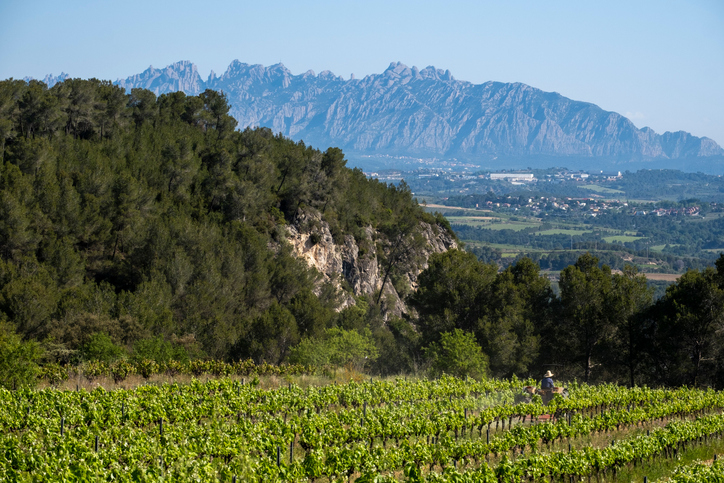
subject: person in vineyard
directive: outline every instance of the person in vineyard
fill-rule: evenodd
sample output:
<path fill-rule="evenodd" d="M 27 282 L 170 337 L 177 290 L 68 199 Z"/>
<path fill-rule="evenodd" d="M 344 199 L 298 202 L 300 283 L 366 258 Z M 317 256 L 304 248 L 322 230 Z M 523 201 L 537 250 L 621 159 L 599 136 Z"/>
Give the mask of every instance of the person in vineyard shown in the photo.
<path fill-rule="evenodd" d="M 554 387 L 554 383 L 552 379 L 554 375 L 549 369 L 544 375 L 542 380 L 541 381 L 541 389 L 546 390 L 552 390 Z"/>

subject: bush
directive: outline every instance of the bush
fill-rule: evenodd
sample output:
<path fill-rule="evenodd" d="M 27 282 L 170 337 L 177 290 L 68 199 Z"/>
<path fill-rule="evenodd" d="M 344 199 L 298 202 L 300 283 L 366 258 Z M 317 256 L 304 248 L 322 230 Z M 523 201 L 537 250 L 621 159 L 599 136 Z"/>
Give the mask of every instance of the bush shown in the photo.
<path fill-rule="evenodd" d="M 81 346 L 81 354 L 85 360 L 94 361 L 100 361 L 109 363 L 124 357 L 127 354 L 124 348 L 114 344 L 109 335 L 105 333 L 99 332 L 91 335 L 87 341 Z"/>
<path fill-rule="evenodd" d="M 159 337 L 138 340 L 133 346 L 132 360 L 137 361 L 148 359 L 153 360 L 159 364 L 168 362 L 173 360 L 185 363 L 190 359 L 186 349 L 181 345 L 166 341 Z"/>
<path fill-rule="evenodd" d="M 0 322 L 0 385 L 8 389 L 16 389 L 22 387 L 34 387 L 37 383 L 37 378 L 40 369 L 36 362 L 43 354 L 36 342 L 23 342 L 7 323 Z"/>
<path fill-rule="evenodd" d="M 370 330 L 366 328 L 359 332 L 355 330 L 346 330 L 338 328 L 331 328 L 326 330 L 322 338 L 305 338 L 296 346 L 291 349 L 289 359 L 291 363 L 320 367 L 327 366 L 341 366 L 352 365 L 356 370 L 361 370 L 367 362 L 375 360 L 378 356 L 378 352 L 373 340 Z"/>
<path fill-rule="evenodd" d="M 468 376 L 478 380 L 485 377 L 488 369 L 488 358 L 477 343 L 474 334 L 458 329 L 443 333 L 439 342 L 432 343 L 424 350 L 431 363 L 431 374 L 436 377 L 444 373 L 463 378 Z"/>

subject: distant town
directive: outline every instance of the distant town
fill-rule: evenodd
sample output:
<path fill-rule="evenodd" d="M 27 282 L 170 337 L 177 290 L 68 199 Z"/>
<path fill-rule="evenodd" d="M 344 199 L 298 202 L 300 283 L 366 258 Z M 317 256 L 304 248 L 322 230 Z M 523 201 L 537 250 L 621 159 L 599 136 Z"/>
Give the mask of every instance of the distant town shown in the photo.
<path fill-rule="evenodd" d="M 588 181 L 613 181 L 622 178 L 622 172 L 606 172 L 602 171 L 592 173 L 581 171 L 570 171 L 566 169 L 556 170 L 552 172 L 535 173 L 530 171 L 512 171 L 478 172 L 472 173 L 465 171 L 454 171 L 450 168 L 428 168 L 409 171 L 391 169 L 365 172 L 366 177 L 375 178 L 387 182 L 393 182 L 412 177 L 423 179 L 428 178 L 437 178 L 449 181 L 472 180 L 489 180 L 506 181 L 514 185 L 522 185 L 527 183 L 546 182 L 577 181 L 581 182 Z"/>
<path fill-rule="evenodd" d="M 625 176 L 621 171 L 610 172 L 604 171 L 575 171 L 562 168 L 553 168 L 546 170 L 527 170 L 479 172 L 455 171 L 451 169 L 425 168 L 410 171 L 396 170 L 384 170 L 365 172 L 367 176 L 387 183 L 398 183 L 404 180 L 421 202 L 448 204 L 450 198 L 470 200 L 464 196 L 474 199 L 474 203 L 466 203 L 466 208 L 482 210 L 518 212 L 530 216 L 563 215 L 567 213 L 595 217 L 603 213 L 626 213 L 636 216 L 700 216 L 704 207 L 706 212 L 719 211 L 720 203 L 713 201 L 709 202 L 693 199 L 682 207 L 680 203 L 661 201 L 655 206 L 650 205 L 655 200 L 633 198 L 619 187 Z"/>

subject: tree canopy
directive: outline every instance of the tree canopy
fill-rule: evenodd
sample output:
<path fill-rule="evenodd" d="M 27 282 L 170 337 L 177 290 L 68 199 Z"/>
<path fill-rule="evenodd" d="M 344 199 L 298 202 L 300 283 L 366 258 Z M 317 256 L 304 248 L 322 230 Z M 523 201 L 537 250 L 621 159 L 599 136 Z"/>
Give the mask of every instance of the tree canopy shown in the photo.
<path fill-rule="evenodd" d="M 319 274 L 295 257 L 285 241 L 285 227 L 304 213 L 314 213 L 329 226 L 335 241 L 342 243 L 348 234 L 354 237 L 363 253 L 377 253 L 385 261 L 385 281 L 416 257 L 414 224 L 437 221 L 418 206 L 406 185 L 393 186 L 369 179 L 359 170 L 348 169 L 341 149 L 321 151 L 262 129 L 237 130 L 224 93 L 208 90 L 195 97 L 179 92 L 158 96 L 142 88 L 127 92 L 107 81 L 71 79 L 49 88 L 40 81 L 0 81 L 0 318 L 8 320 L 8 330 L 26 340 L 42 341 L 46 359 L 64 362 L 90 357 L 112 358 L 130 354 L 183 357 L 193 354 L 222 359 L 251 358 L 272 363 L 284 361 L 299 341 L 323 336 L 348 321 L 348 312 L 335 312 L 338 297 L 320 281 Z M 361 315 L 360 336 L 381 313 L 365 309 Z M 369 227 L 379 236 L 371 241 L 364 233 Z"/>

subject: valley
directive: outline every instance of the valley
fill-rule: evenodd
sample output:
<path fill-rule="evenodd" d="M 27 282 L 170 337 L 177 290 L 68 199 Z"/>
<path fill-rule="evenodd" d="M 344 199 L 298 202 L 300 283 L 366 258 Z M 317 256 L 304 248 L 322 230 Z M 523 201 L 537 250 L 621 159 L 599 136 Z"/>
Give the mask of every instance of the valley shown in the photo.
<path fill-rule="evenodd" d="M 552 279 L 585 252 L 593 253 L 614 269 L 620 270 L 627 264 L 634 264 L 657 289 L 657 295 L 663 294 L 663 288 L 687 270 L 709 266 L 724 248 L 724 227 L 722 223 L 724 195 L 724 180 L 719 176 L 668 170 L 643 170 L 636 172 L 585 172 L 556 168 L 545 170 L 499 172 L 426 170 L 406 171 L 387 170 L 374 173 L 384 180 L 403 179 L 426 210 L 443 214 L 468 249 L 487 262 L 493 262 L 505 267 L 525 256 L 535 260 Z M 533 175 L 533 180 L 520 181 L 527 172 Z"/>

